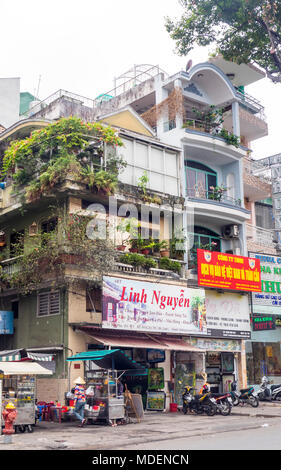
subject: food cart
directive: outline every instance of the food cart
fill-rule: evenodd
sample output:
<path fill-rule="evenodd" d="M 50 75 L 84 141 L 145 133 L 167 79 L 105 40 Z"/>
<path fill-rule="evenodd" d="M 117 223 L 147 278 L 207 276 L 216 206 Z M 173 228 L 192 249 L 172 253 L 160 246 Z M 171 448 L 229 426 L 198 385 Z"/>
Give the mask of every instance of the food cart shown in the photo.
<path fill-rule="evenodd" d="M 52 375 L 52 371 L 46 369 L 35 362 L 23 361 L 25 362 L 8 362 L 0 361 L 0 369 L 3 373 L 2 377 L 2 392 L 0 398 L 0 421 L 1 425 L 0 428 L 1 432 L 4 424 L 1 419 L 2 415 L 2 411 L 9 402 L 11 402 L 15 405 L 17 412 L 17 417 L 14 424 L 16 431 L 25 432 L 26 429 L 29 432 L 33 432 L 33 427 L 35 424 L 35 412 L 36 382 L 36 375 Z"/>
<path fill-rule="evenodd" d="M 85 361 L 85 371 L 86 389 L 89 390 L 85 407 L 85 416 L 88 420 L 99 421 L 104 421 L 108 424 L 112 424 L 115 419 L 122 420 L 125 418 L 125 411 L 124 394 L 118 394 L 118 380 L 129 370 L 144 370 L 144 367 L 132 360 L 120 349 L 113 350 L 97 350 L 80 353 L 67 359 L 69 361 Z M 91 389 L 93 393 L 91 397 Z"/>

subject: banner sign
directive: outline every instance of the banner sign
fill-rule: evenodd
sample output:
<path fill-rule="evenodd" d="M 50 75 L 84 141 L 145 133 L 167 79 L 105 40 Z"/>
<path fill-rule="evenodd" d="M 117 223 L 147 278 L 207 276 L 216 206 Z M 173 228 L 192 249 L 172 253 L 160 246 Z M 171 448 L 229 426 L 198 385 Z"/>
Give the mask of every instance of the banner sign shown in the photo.
<path fill-rule="evenodd" d="M 0 334 L 12 334 L 14 333 L 14 329 L 13 324 L 14 315 L 13 311 L 0 311 Z"/>
<path fill-rule="evenodd" d="M 207 335 L 205 296 L 205 289 L 186 288 L 179 286 L 139 281 L 128 279 L 103 276 L 103 285 L 102 327 L 105 328 L 152 332 L 159 332 L 200 335 Z"/>
<path fill-rule="evenodd" d="M 253 316 L 252 321 L 253 327 L 253 331 L 259 331 L 270 330 L 274 330 L 275 328 L 275 321 L 274 316 L 266 315 L 256 315 L 258 316 Z"/>
<path fill-rule="evenodd" d="M 235 293 L 228 293 L 220 294 L 214 291 L 201 289 L 188 288 L 172 285 L 147 282 L 121 278 L 104 276 L 103 283 L 102 328 L 146 332 L 172 333 L 193 336 L 206 336 L 218 338 L 249 338 L 251 333 L 249 311 L 248 296 Z"/>
<path fill-rule="evenodd" d="M 230 254 L 204 250 L 202 249 L 197 249 L 198 273 L 198 285 L 202 286 L 251 292 L 261 292 L 261 284 L 260 261 L 255 258 L 251 258 Z"/>
<path fill-rule="evenodd" d="M 281 314 L 281 257 L 273 255 L 264 254 L 252 252 L 248 252 L 250 256 L 255 258 L 260 261 L 261 271 L 261 293 L 257 294 L 252 294 L 252 307 L 253 313 L 268 314 Z"/>
<path fill-rule="evenodd" d="M 251 336 L 251 330 L 249 308 L 248 296 L 235 293 L 226 292 L 222 294 L 212 290 L 206 290 L 206 304 L 207 326 L 208 330 L 211 330 L 212 337 L 221 338 L 232 338 L 249 339 Z M 213 347 L 213 351 L 217 348 Z"/>

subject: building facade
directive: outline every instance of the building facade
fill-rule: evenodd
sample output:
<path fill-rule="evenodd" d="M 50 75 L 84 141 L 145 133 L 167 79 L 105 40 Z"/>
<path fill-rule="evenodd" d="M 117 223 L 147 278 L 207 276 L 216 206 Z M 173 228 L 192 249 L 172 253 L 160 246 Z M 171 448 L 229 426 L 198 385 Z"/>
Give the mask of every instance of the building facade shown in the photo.
<path fill-rule="evenodd" d="M 250 335 L 250 306 L 248 290 L 217 288 L 199 285 L 197 273 L 200 268 L 197 257 L 197 249 L 241 260 L 247 256 L 247 224 L 251 223 L 250 204 L 256 200 L 251 184 L 243 183 L 244 167 L 251 141 L 267 134 L 267 128 L 262 105 L 245 92 L 244 86 L 264 77 L 260 71 L 248 66 L 237 66 L 218 59 L 169 77 L 157 68 L 143 69 L 128 83 L 124 83 L 93 101 L 61 90 L 45 101 L 36 104 L 17 122 L 0 134 L 0 149 L 3 156 L 11 141 L 28 137 L 32 131 L 47 129 L 59 119 L 76 116 L 90 123 L 101 122 L 105 128 L 112 125 L 123 145 L 115 145 L 99 138 L 100 129 L 90 134 L 80 150 L 70 146 L 75 159 L 83 168 L 84 181 L 78 174 L 61 173 L 57 179 L 41 174 L 61 148 L 42 145 L 44 152 L 31 149 L 41 187 L 36 182 L 12 176 L 23 168 L 17 163 L 6 175 L 6 188 L 2 191 L 1 226 L 3 240 L 2 267 L 2 310 L 14 312 L 14 333 L 0 335 L 1 350 L 24 348 L 34 352 L 48 352 L 55 357 L 55 372 L 52 378 L 39 380 L 38 399 L 62 399 L 76 377 L 84 373 L 82 362 L 69 367 L 65 359 L 72 354 L 93 349 L 118 347 L 146 368 L 147 374 L 125 376 L 128 388 L 143 395 L 153 390 L 149 384 L 151 371 L 165 379 L 156 391 L 166 394 L 166 408 L 173 400 L 180 404 L 183 383 L 190 383 L 198 390 L 203 383 L 205 371 L 213 391 L 226 391 L 235 377 L 242 388 L 247 382 L 245 341 Z M 99 253 L 91 251 L 96 244 L 88 245 L 91 235 L 83 244 L 76 229 L 94 215 L 95 223 L 86 227 L 91 231 L 110 230 L 112 247 L 102 245 Z M 16 283 L 20 272 L 28 273 L 30 258 L 24 256 L 35 251 L 40 250 L 32 287 L 27 274 L 23 278 L 28 285 L 28 293 Z M 118 175 L 118 187 L 114 178 L 106 179 L 105 173 L 110 174 L 110 162 L 126 161 L 126 166 Z M 135 226 L 125 227 L 128 214 L 136 222 Z M 27 182 L 29 199 L 22 202 L 21 196 L 26 193 Z M 67 233 L 72 244 L 63 238 Z"/>

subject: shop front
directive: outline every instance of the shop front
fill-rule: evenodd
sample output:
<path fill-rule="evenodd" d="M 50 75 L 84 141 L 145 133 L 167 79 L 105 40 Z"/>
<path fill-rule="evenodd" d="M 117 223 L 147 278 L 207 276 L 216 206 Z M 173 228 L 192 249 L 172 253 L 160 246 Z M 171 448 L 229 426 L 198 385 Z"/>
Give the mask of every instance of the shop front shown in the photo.
<path fill-rule="evenodd" d="M 267 376 L 273 384 L 279 384 L 281 379 L 281 257 L 274 255 L 250 252 L 250 255 L 260 260 L 261 270 L 262 289 L 260 293 L 253 293 L 251 297 L 251 330 L 252 328 L 251 341 L 246 341 L 247 373 L 248 383 L 252 385 L 259 385 L 263 376 Z"/>

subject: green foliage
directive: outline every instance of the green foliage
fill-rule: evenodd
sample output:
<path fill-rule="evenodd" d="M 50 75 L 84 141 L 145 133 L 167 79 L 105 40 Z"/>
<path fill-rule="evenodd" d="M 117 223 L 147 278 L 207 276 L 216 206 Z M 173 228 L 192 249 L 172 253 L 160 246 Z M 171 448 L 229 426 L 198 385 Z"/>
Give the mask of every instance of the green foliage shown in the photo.
<path fill-rule="evenodd" d="M 163 257 L 159 259 L 159 268 L 167 270 L 170 270 L 177 273 L 178 274 L 180 274 L 181 269 L 181 265 L 179 262 L 171 260 L 171 259 L 167 257 Z"/>
<path fill-rule="evenodd" d="M 233 61 L 239 64 L 253 62 L 257 64 L 266 71 L 268 77 L 274 82 L 281 82 L 281 0 L 180 0 L 185 12 L 177 22 L 166 18 L 166 28 L 170 35 L 176 42 L 177 51 L 181 55 L 186 55 L 193 49 L 196 44 L 200 46 L 214 45 L 219 53 L 227 60 Z"/>
<path fill-rule="evenodd" d="M 2 178 L 9 174 L 13 175 L 14 190 L 19 190 L 25 184 L 27 200 L 33 200 L 39 197 L 42 193 L 50 190 L 56 185 L 61 183 L 69 174 L 78 181 L 84 182 L 91 189 L 100 190 L 107 194 L 113 194 L 117 186 L 119 170 L 123 169 L 126 164 L 121 157 L 116 156 L 112 151 L 104 168 L 100 167 L 95 171 L 88 166 L 83 165 L 83 160 L 80 156 L 89 146 L 89 142 L 94 140 L 97 144 L 105 143 L 112 148 L 124 145 L 113 129 L 100 123 L 85 123 L 76 117 L 64 118 L 41 129 L 33 132 L 27 139 L 12 141 L 5 153 L 3 159 Z"/>
<path fill-rule="evenodd" d="M 223 138 L 228 145 L 232 145 L 238 148 L 240 144 L 240 140 L 238 136 L 234 135 L 234 134 L 229 132 L 224 128 L 222 129 L 221 129 L 218 135 Z"/>
<path fill-rule="evenodd" d="M 41 283 L 47 280 L 52 280 L 55 287 L 59 281 L 63 282 L 66 264 L 73 264 L 81 269 L 86 270 L 89 281 L 100 282 L 103 275 L 111 270 L 115 259 L 115 250 L 112 244 L 107 240 L 93 240 L 87 237 L 87 232 L 88 218 L 74 214 L 72 215 L 66 215 L 61 211 L 59 213 L 57 229 L 49 233 L 39 233 L 33 237 L 29 246 L 22 251 L 22 240 L 19 240 L 14 247 L 17 256 L 18 256 L 13 274 L 6 273 L 2 270 L 0 273 L 0 284 L 2 287 L 18 289 L 21 294 L 25 295 L 38 288 Z M 25 233 L 25 241 L 28 241 L 28 235 Z"/>

